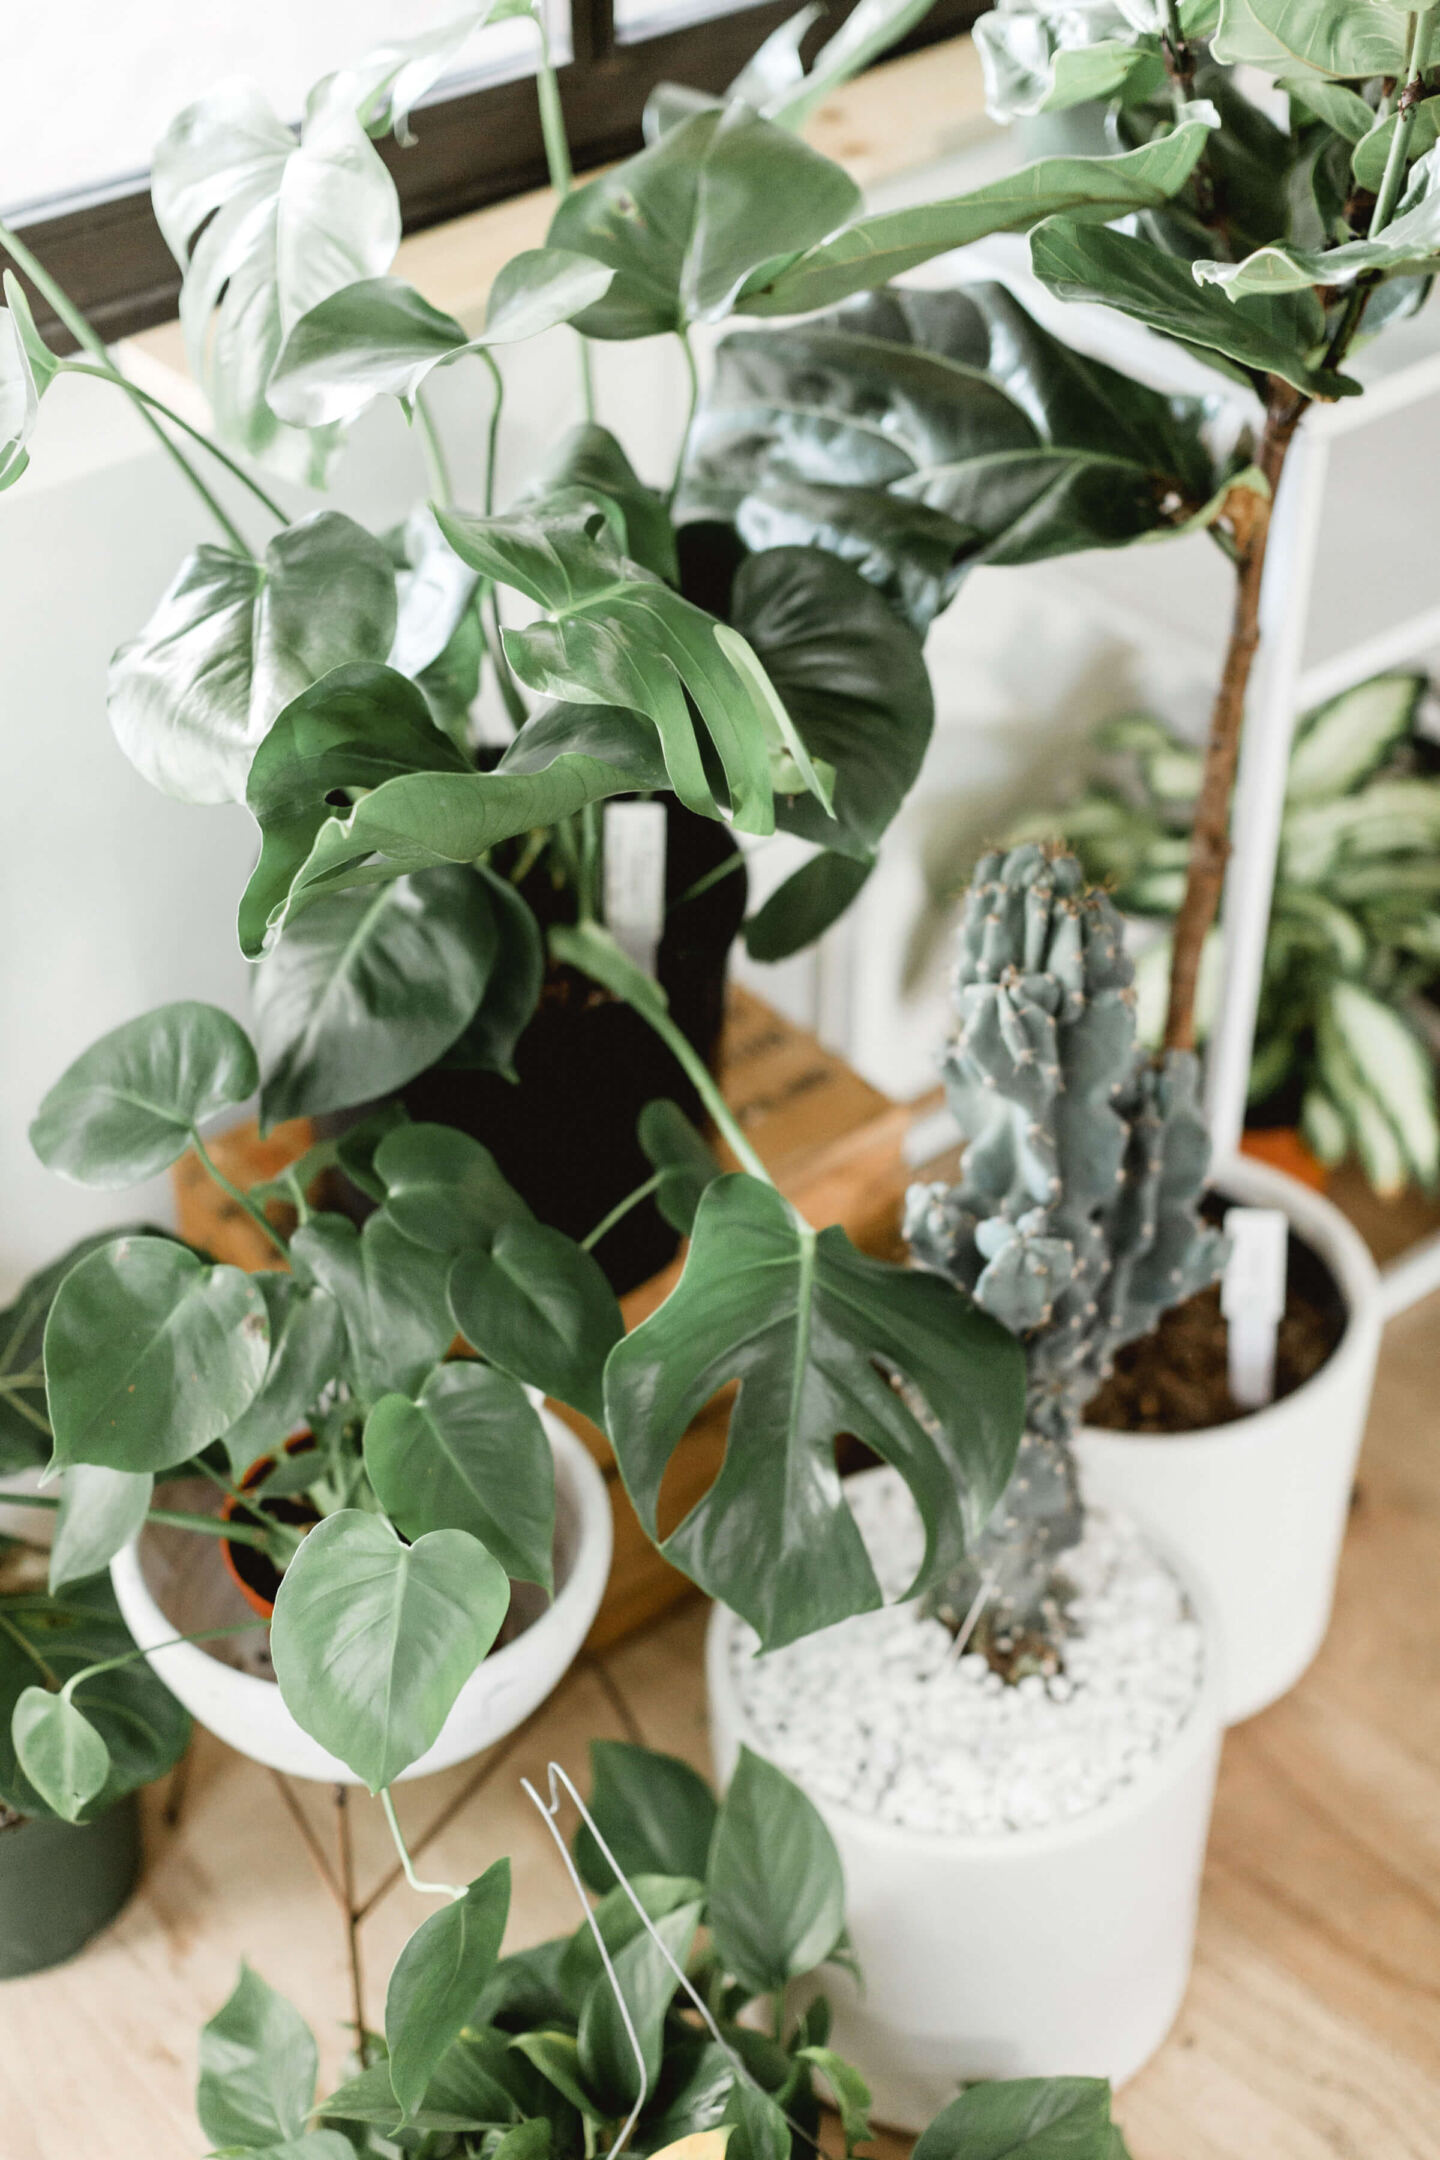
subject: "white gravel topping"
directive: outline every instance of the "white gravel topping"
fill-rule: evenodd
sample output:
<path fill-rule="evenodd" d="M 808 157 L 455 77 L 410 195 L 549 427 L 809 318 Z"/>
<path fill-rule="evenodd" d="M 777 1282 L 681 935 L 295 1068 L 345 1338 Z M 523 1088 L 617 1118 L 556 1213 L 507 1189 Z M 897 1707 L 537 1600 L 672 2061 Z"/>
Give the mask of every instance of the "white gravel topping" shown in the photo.
<path fill-rule="evenodd" d="M 1076 1589 L 1063 1675 L 1005 1683 L 977 1653 L 954 1656 L 955 1642 L 941 1622 L 923 1618 L 917 1602 L 888 1605 L 758 1658 L 753 1630 L 737 1626 L 731 1652 L 735 1686 L 760 1750 L 818 1795 L 900 1827 L 931 1833 L 997 1834 L 1060 1823 L 1100 1806 L 1170 1748 L 1197 1704 L 1203 1677 L 1203 1638 L 1180 1582 L 1135 1526 L 1122 1517 L 1094 1513 L 1080 1545 L 1065 1556 L 1065 1573 Z M 887 1598 L 896 1597 L 912 1580 L 924 1547 L 918 1515 L 899 1474 L 885 1468 L 848 1482 L 847 1493 Z"/>

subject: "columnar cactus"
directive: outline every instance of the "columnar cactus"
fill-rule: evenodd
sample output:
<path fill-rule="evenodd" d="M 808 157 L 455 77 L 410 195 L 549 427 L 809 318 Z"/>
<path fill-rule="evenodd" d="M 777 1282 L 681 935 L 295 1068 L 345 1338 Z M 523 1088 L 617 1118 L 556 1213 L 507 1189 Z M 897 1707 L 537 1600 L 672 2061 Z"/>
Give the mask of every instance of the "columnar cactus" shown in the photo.
<path fill-rule="evenodd" d="M 943 1062 L 949 1100 L 968 1143 L 958 1184 L 916 1185 L 909 1194 L 905 1229 L 918 1264 L 952 1276 L 1025 1343 L 1029 1366 L 1028 1428 L 1011 1485 L 959 1578 L 947 1586 L 940 1609 L 958 1618 L 988 1584 L 982 1642 L 995 1652 L 1050 1662 L 1063 1623 L 1058 1558 L 1079 1539 L 1082 1517 L 1070 1439 L 1121 1345 L 1152 1330 L 1163 1311 L 1209 1283 L 1219 1270 L 1223 1240 L 1196 1215 L 1209 1147 L 1196 1104 L 1196 1061 L 1184 1052 L 1152 1061 L 1136 1047 L 1132 964 L 1123 950 L 1119 918 L 1105 894 L 1087 889 L 1075 857 L 1029 844 L 982 858 L 966 901 L 954 984 L 960 1026 Z"/>

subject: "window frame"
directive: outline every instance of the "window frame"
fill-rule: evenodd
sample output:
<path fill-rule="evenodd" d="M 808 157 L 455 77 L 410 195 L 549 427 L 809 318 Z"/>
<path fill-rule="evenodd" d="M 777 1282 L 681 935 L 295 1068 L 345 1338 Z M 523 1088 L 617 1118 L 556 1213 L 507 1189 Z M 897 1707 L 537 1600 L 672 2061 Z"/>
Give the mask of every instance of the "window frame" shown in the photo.
<path fill-rule="evenodd" d="M 572 0 L 572 59 L 558 70 L 558 83 L 577 174 L 627 155 L 640 147 L 642 105 L 656 81 L 668 79 L 716 94 L 732 80 L 764 38 L 794 13 L 797 0 L 767 0 L 654 36 L 623 43 L 615 33 L 612 0 Z M 108 343 L 171 319 L 176 315 L 181 277 L 151 211 L 147 178 L 126 177 L 112 186 L 31 206 L 11 218 L 14 228 Z M 423 106 L 415 116 L 416 145 L 403 150 L 387 139 L 377 147 L 397 182 L 407 234 L 545 185 L 547 173 L 532 75 L 484 85 Z M 970 27 L 988 0 L 939 0 L 920 26 L 886 53 L 887 59 L 954 36 Z M 31 288 L 38 325 L 58 350 L 73 343 Z M 804 41 L 807 57 L 832 34 L 850 8 L 834 7 Z"/>

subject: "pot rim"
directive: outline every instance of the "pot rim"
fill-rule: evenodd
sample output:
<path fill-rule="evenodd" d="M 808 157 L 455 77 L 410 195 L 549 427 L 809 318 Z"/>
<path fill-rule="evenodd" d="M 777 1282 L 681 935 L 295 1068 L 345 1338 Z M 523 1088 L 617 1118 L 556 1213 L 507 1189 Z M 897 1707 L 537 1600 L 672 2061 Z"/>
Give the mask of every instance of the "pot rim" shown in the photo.
<path fill-rule="evenodd" d="M 1024 1864 L 1039 1854 L 1080 1846 L 1144 1811 L 1160 1786 L 1179 1780 L 1210 1747 L 1218 1750 L 1225 1728 L 1221 1638 L 1214 1602 L 1186 1560 L 1137 1513 L 1124 1512 L 1179 1579 L 1202 1630 L 1205 1652 L 1200 1689 L 1190 1714 L 1168 1751 L 1146 1765 L 1139 1775 L 1082 1815 L 1047 1825 L 992 1833 L 910 1829 L 871 1816 L 811 1788 L 804 1777 L 785 1769 L 821 1813 L 858 1841 L 943 1858 Z M 706 1629 L 706 1671 L 710 1699 L 726 1698 L 737 1737 L 768 1761 L 775 1761 L 755 1734 L 732 1678 L 730 1647 L 741 1617 L 717 1600 Z M 868 1469 L 860 1477 L 882 1474 Z"/>

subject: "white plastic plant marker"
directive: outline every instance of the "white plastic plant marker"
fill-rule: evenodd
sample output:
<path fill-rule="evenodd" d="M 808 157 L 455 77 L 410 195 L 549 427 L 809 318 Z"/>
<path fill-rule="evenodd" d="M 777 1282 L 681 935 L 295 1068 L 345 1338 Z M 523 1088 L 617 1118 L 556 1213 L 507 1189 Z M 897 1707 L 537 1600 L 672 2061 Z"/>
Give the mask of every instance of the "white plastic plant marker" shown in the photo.
<path fill-rule="evenodd" d="M 625 801 L 606 804 L 604 823 L 604 898 L 606 923 L 617 943 L 633 962 L 652 977 L 665 914 L 666 810 L 658 801 Z"/>
<path fill-rule="evenodd" d="M 1221 1287 L 1221 1309 L 1227 1323 L 1229 1388 L 1233 1398 L 1242 1408 L 1252 1410 L 1268 1405 L 1274 1398 L 1277 1332 L 1286 1302 L 1289 1227 L 1286 1215 L 1279 1209 L 1232 1207 L 1226 1212 L 1225 1231 L 1232 1244 Z"/>

